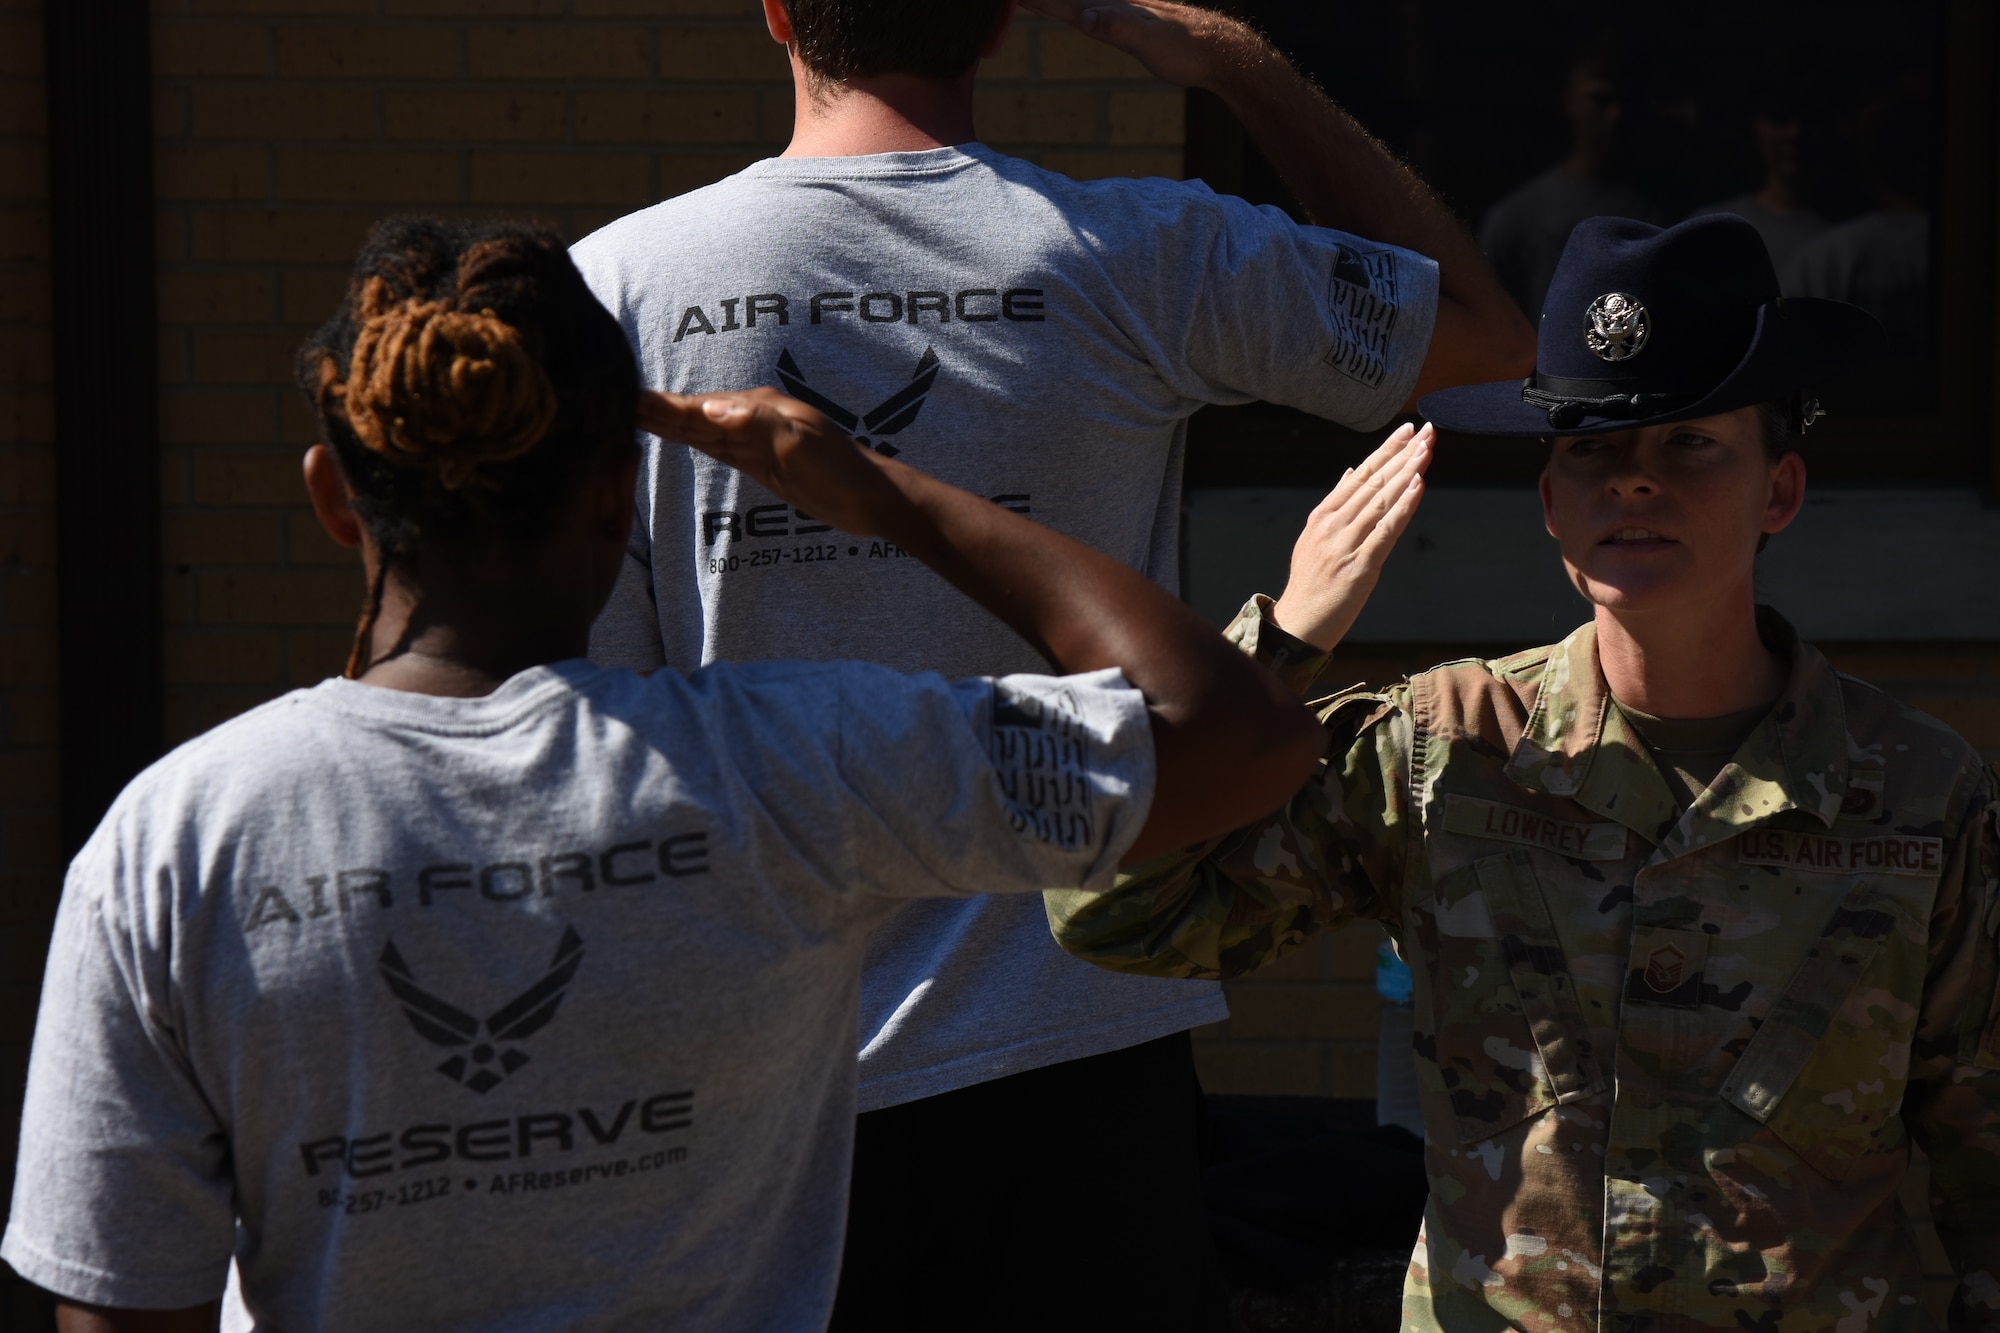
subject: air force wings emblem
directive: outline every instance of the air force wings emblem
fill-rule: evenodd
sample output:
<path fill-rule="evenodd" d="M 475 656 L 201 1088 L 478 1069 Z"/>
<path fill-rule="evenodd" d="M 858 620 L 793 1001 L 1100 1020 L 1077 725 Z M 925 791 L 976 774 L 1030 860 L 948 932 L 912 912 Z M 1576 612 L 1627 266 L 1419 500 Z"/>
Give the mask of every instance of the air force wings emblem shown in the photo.
<path fill-rule="evenodd" d="M 584 947 L 573 928 L 566 927 L 547 971 L 539 981 L 481 1021 L 418 985 L 413 973 L 391 940 L 387 943 L 379 962 L 381 974 L 415 1031 L 428 1042 L 447 1048 L 468 1048 L 437 1066 L 437 1071 L 483 1095 L 530 1061 L 529 1056 L 512 1045 L 545 1027 L 553 1018 L 583 959 Z"/>
<path fill-rule="evenodd" d="M 860 444 L 892 458 L 901 451 L 881 438 L 900 433 L 915 421 L 940 373 L 940 363 L 933 347 L 927 347 L 908 384 L 865 414 L 858 414 L 812 388 L 789 350 L 781 351 L 776 368 L 787 393 L 819 410 L 856 438 Z"/>

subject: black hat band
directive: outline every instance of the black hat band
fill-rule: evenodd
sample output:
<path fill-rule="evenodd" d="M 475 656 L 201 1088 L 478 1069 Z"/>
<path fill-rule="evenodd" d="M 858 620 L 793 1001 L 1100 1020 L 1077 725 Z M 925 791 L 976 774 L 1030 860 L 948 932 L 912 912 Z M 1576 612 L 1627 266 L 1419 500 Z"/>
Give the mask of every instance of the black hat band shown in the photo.
<path fill-rule="evenodd" d="M 1538 374 L 1523 379 L 1521 395 L 1524 404 L 1545 410 L 1550 428 L 1558 430 L 1574 429 L 1587 415 L 1623 420 L 1643 418 L 1675 410 L 1699 400 L 1704 391 L 1643 393 L 1623 392 L 1623 386 L 1613 381 L 1577 379 Z"/>

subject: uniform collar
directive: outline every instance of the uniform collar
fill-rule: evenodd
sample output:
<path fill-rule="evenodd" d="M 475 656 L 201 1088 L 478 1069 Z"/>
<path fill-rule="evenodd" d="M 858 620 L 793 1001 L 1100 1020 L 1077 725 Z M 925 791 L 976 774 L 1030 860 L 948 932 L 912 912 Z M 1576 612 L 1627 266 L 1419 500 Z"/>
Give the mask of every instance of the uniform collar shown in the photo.
<path fill-rule="evenodd" d="M 1696 851 L 1785 812 L 1802 811 L 1829 827 L 1839 812 L 1849 776 L 1844 708 L 1837 677 L 1827 660 L 1771 608 L 1758 607 L 1758 630 L 1765 643 L 1791 661 L 1787 682 L 1770 713 L 1747 740 L 1717 782 L 1683 814 L 1643 742 L 1614 703 L 1600 667 L 1594 624 L 1585 624 L 1552 650 L 1533 709 L 1509 763 L 1510 779 L 1566 799 L 1634 830 L 1669 856 Z"/>

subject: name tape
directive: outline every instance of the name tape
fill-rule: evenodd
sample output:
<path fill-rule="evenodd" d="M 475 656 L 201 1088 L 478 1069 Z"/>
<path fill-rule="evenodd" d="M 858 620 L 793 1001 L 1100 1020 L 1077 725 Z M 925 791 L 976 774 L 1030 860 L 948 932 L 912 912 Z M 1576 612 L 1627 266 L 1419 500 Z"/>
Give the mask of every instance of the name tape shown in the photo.
<path fill-rule="evenodd" d="M 1814 834 L 1759 830 L 1740 835 L 1738 842 L 1738 863 L 1834 873 L 1871 872 L 1918 877 L 1934 877 L 1941 874 L 1944 842 L 1936 837 L 1893 835 L 1851 839 Z"/>
<path fill-rule="evenodd" d="M 1586 860 L 1615 861 L 1625 858 L 1628 840 L 1626 828 L 1616 823 L 1583 823 L 1558 820 L 1518 807 L 1455 794 L 1446 797 L 1445 826 L 1449 832 L 1496 839 L 1548 850 L 1567 857 Z"/>

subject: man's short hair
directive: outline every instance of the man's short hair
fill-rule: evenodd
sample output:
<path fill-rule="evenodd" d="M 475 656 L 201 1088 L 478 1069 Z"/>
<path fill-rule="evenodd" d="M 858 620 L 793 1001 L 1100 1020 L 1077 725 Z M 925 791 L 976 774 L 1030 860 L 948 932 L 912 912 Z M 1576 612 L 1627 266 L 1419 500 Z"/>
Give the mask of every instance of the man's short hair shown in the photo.
<path fill-rule="evenodd" d="M 1006 0 L 783 0 L 793 27 L 797 54 L 810 73 L 822 80 L 839 83 L 855 77 L 900 73 L 942 80 L 957 80 L 977 66 L 980 52 L 995 32 L 1006 10 Z"/>

